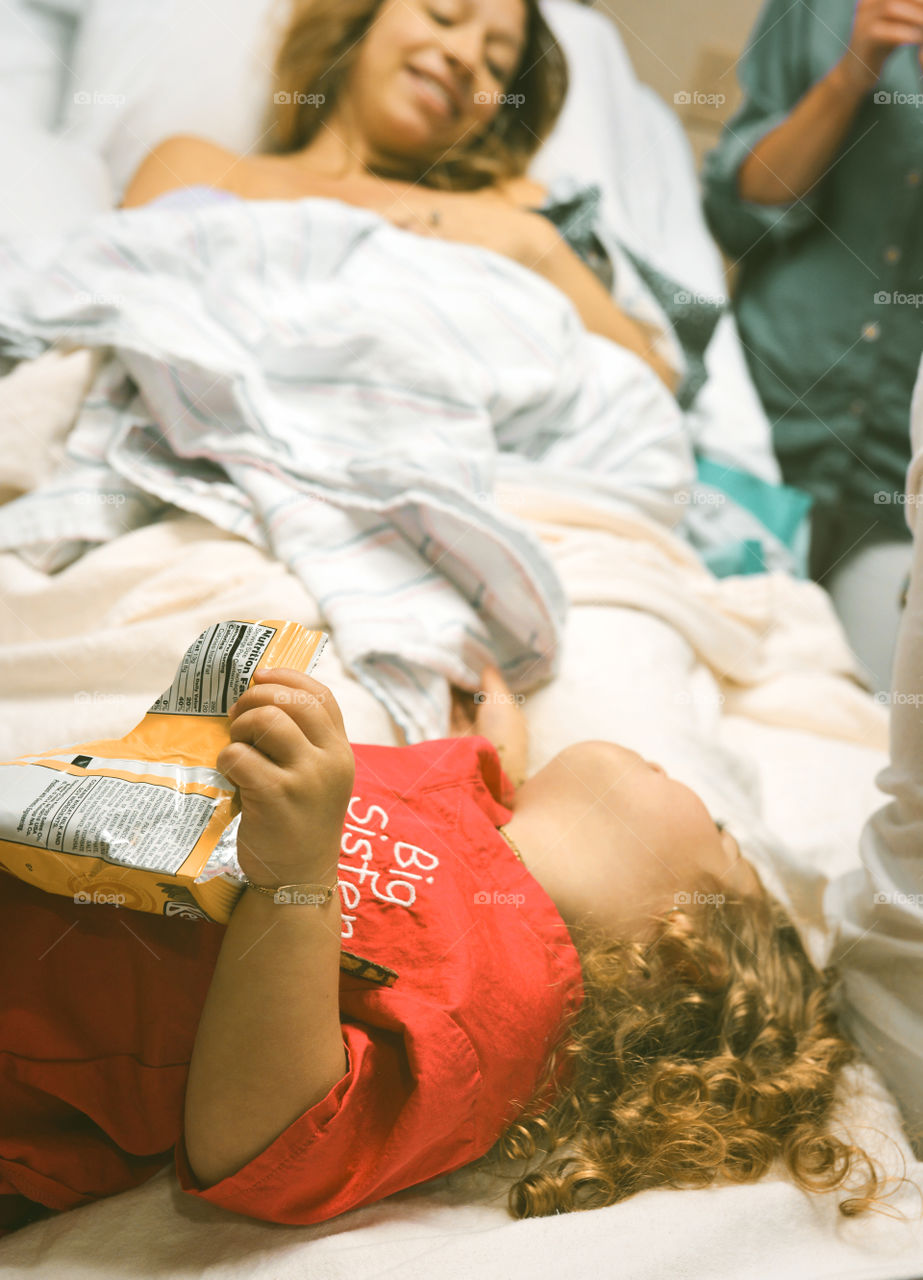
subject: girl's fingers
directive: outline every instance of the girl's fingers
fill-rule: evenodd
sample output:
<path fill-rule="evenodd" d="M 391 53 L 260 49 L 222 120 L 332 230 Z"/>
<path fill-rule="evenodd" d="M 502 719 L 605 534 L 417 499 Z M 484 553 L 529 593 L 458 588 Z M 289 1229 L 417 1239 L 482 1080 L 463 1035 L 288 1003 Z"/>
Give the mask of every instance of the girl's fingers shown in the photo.
<path fill-rule="evenodd" d="M 216 768 L 235 787 L 243 791 L 265 791 L 280 778 L 278 767 L 257 749 L 244 742 L 233 742 L 226 745 L 219 753 L 216 760 Z"/>
<path fill-rule="evenodd" d="M 321 747 L 332 744 L 334 740 L 346 737 L 341 711 L 332 693 L 326 686 L 302 673 L 281 669 L 264 675 L 260 672 L 255 673 L 262 678 L 253 683 L 229 710 L 228 714 L 231 721 L 246 710 L 261 706 L 276 706 L 289 714 L 306 737 Z"/>
<path fill-rule="evenodd" d="M 284 709 L 270 704 L 250 707 L 233 718 L 230 725 L 230 734 L 233 743 L 242 743 L 254 748 L 275 765 L 284 769 L 293 767 L 302 759 L 306 745 L 305 736 L 296 722 Z"/>

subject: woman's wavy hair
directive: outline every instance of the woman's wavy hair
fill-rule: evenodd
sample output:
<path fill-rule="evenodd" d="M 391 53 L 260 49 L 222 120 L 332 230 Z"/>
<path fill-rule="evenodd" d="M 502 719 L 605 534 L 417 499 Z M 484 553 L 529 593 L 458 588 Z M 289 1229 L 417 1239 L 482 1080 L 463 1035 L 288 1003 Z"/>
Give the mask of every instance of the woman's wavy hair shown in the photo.
<path fill-rule="evenodd" d="M 553 1049 L 532 1101 L 479 1164 L 482 1170 L 515 1178 L 508 1194 L 509 1212 L 518 1219 L 609 1206 L 648 1188 L 755 1182 L 780 1159 L 799 1188 L 812 1191 L 847 1190 L 839 1212 L 850 1217 L 876 1206 L 884 1178 L 868 1153 L 828 1131 L 841 1072 L 858 1054 L 837 1028 L 834 972 L 815 968 L 785 907 L 764 890 L 759 898 L 694 905 L 659 918 L 657 939 L 648 944 L 595 935 L 580 946 L 585 998 Z M 524 1161 L 527 1171 L 511 1174 L 510 1163 Z"/>
<path fill-rule="evenodd" d="M 525 174 L 529 161 L 551 130 L 563 105 L 569 84 L 566 58 L 539 10 L 538 0 L 527 0 L 527 39 L 517 72 L 504 91 L 505 98 L 486 132 L 463 141 L 421 173 L 388 174 L 423 181 L 429 186 L 442 189 L 472 190 Z M 335 103 L 383 0 L 293 0 L 290 19 L 275 59 L 273 104 L 268 121 L 269 140 L 264 149 L 278 155 L 304 149 L 316 135 Z"/>

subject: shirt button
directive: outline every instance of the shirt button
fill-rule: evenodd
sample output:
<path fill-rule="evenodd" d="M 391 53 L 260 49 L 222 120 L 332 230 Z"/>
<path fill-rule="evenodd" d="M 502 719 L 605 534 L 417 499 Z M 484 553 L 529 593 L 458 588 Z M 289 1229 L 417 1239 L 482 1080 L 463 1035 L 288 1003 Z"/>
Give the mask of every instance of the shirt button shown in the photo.
<path fill-rule="evenodd" d="M 861 417 L 865 410 L 866 402 L 861 399 L 856 399 L 849 405 L 849 411 L 851 415 L 858 418 Z"/>
<path fill-rule="evenodd" d="M 914 169 L 908 172 L 906 176 L 906 181 L 908 186 L 915 187 L 919 185 L 921 180 L 921 171 Z"/>
<path fill-rule="evenodd" d="M 897 263 L 901 257 L 901 249 L 897 246 L 889 246 L 885 252 L 885 260 L 890 264 Z"/>
<path fill-rule="evenodd" d="M 872 322 L 864 325 L 861 336 L 865 341 L 872 342 L 877 340 L 880 335 L 880 327 L 878 323 Z"/>

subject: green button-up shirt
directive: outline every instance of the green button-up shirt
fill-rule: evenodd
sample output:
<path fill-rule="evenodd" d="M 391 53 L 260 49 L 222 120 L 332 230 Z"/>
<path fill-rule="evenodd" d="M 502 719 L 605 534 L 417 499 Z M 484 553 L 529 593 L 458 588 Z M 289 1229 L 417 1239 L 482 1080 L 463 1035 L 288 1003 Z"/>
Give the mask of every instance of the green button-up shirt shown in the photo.
<path fill-rule="evenodd" d="M 849 0 L 767 0 L 739 68 L 746 99 L 704 164 L 705 212 L 715 237 L 740 266 L 734 305 L 751 372 L 773 425 L 775 445 L 786 481 L 813 494 L 818 503 L 857 506 L 906 534 L 902 497 L 909 456 L 909 418 L 911 394 L 923 353 L 923 80 L 915 46 L 902 46 L 891 55 L 878 84 L 863 102 L 836 159 L 818 185 L 803 198 L 781 207 L 744 202 L 737 193 L 738 168 L 760 139 L 781 124 L 804 94 L 841 59 L 849 42 L 855 7 Z"/>

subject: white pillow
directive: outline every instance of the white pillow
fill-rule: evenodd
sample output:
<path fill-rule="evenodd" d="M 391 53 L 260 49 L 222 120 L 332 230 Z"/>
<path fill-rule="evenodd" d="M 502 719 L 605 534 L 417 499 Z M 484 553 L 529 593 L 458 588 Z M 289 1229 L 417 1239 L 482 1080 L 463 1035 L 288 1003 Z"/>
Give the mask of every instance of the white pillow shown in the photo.
<path fill-rule="evenodd" d="M 288 15 L 288 0 L 225 0 L 203 3 L 192 0 L 93 0 L 78 33 L 73 62 L 73 75 L 62 123 L 69 136 L 99 151 L 108 163 L 118 200 L 144 157 L 162 138 L 182 132 L 205 136 L 235 151 L 245 152 L 260 143 L 260 126 L 271 91 L 273 57 Z"/>
<path fill-rule="evenodd" d="M 59 13 L 35 7 L 23 0 L 4 0 L 0 5 L 0 119 L 4 133 L 8 133 L 21 123 L 52 128 L 57 122 L 64 78 L 74 31 L 73 21 Z"/>
<path fill-rule="evenodd" d="M 0 172 L 16 177 L 4 184 L 0 210 L 0 236 L 27 234 L 56 234 L 67 230 L 89 216 L 111 208 L 113 201 L 111 181 L 104 161 L 98 154 L 79 144 L 33 125 L 21 124 L 18 128 L 0 133 Z"/>

